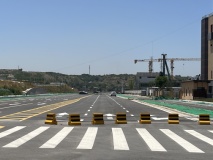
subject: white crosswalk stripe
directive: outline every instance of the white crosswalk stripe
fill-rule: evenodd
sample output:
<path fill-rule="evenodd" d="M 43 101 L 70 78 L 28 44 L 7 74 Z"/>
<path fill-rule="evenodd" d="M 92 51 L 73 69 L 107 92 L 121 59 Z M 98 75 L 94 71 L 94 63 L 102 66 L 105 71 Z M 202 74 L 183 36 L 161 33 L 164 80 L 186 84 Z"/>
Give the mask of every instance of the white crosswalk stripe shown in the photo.
<path fill-rule="evenodd" d="M 89 127 L 86 132 L 83 138 L 77 148 L 78 149 L 92 149 L 92 148 L 94 144 L 95 139 L 97 134 L 98 128 L 96 127 Z"/>
<path fill-rule="evenodd" d="M 193 130 L 185 130 L 186 132 L 201 140 L 213 146 L 213 139 L 211 139 Z"/>
<path fill-rule="evenodd" d="M 181 146 L 189 152 L 200 153 L 204 153 L 204 152 L 192 144 L 176 134 L 170 130 L 168 129 L 160 129 L 162 132 L 170 138 Z"/>
<path fill-rule="evenodd" d="M 27 126 L 17 126 L 15 127 L 0 133 L 0 138 L 2 138 L 13 133 L 22 129 L 26 127 Z"/>
<path fill-rule="evenodd" d="M 16 148 L 20 146 L 30 140 L 43 132 L 49 128 L 50 127 L 39 127 L 39 128 L 22 137 L 2 147 L 9 148 Z"/>
<path fill-rule="evenodd" d="M 205 135 L 205 132 L 209 132 L 213 133 L 213 130 L 202 131 L 204 134 L 199 133 L 199 131 L 191 130 L 182 130 L 182 137 L 175 133 L 176 130 L 173 131 L 169 129 L 156 129 L 155 132 L 163 132 L 158 136 L 158 140 L 153 134 L 153 130 L 151 133 L 148 128 L 135 128 L 132 130 L 124 130 L 121 128 L 107 128 L 109 129 L 108 133 L 112 133 L 103 137 L 99 137 L 105 129 L 97 127 L 88 127 L 87 130 L 81 129 L 78 127 L 71 127 L 71 126 L 60 128 L 60 130 L 57 128 L 46 126 L 40 127 L 31 131 L 32 127 L 27 128 L 26 126 L 17 126 L 10 129 L 0 132 L 0 136 L 1 140 L 5 137 L 6 141 L 7 143 L 4 141 L 0 141 L 0 145 L 4 142 L 3 148 L 17 148 L 28 142 L 33 140 L 36 136 L 40 135 L 39 137 L 44 135 L 45 139 L 41 138 L 36 144 L 40 143 L 39 146 L 40 149 L 49 148 L 59 148 L 58 145 L 63 142 L 66 137 L 67 137 L 68 142 L 72 143 L 73 139 L 75 139 L 73 144 L 69 145 L 75 149 L 86 149 L 84 150 L 94 149 L 95 143 L 99 144 L 108 141 L 112 141 L 112 143 L 108 143 L 108 145 L 111 144 L 111 150 L 134 150 L 134 147 L 145 142 L 146 144 L 152 152 L 168 152 L 172 150 L 167 150 L 166 146 L 162 146 L 168 143 L 170 146 L 172 141 L 176 144 L 176 142 L 179 146 L 175 145 L 176 149 L 180 148 L 184 148 L 187 152 L 196 153 L 205 153 L 204 148 L 200 149 L 195 145 L 201 145 L 199 144 L 193 144 L 185 139 L 184 140 L 184 136 L 188 136 L 187 140 L 191 136 L 203 141 L 200 141 L 206 145 L 207 153 L 209 152 L 208 145 L 209 144 L 213 146 L 213 140 Z M 29 130 L 29 131 L 26 135 L 18 136 L 19 138 L 14 140 L 14 136 L 22 134 L 20 132 L 16 132 L 23 129 L 25 127 L 24 131 Z M 129 137 L 124 135 L 132 135 L 130 139 L 134 141 L 127 141 Z M 173 140 L 168 142 L 165 139 L 165 134 L 167 138 Z M 50 138 L 46 139 L 47 135 L 50 135 Z M 163 140 L 159 138 L 159 137 L 164 136 Z M 13 141 L 8 142 L 12 137 Z M 141 141 L 138 141 L 137 137 L 141 139 Z M 54 132 L 50 132 L 53 128 Z M 49 132 L 43 132 L 47 130 Z M 83 135 L 81 137 L 78 135 Z M 100 135 L 97 133 L 100 132 Z M 179 132 L 181 130 L 177 130 Z M 12 136 L 8 136 L 12 134 Z M 197 141 L 193 142 L 197 143 Z M 142 150 L 145 148 L 141 148 Z M 68 137 L 71 136 L 72 138 Z M 105 147 L 105 145 L 102 146 Z"/>
<path fill-rule="evenodd" d="M 209 130 L 209 132 L 213 133 L 213 130 Z"/>
<path fill-rule="evenodd" d="M 73 127 L 64 127 L 63 129 L 54 136 L 48 141 L 39 148 L 55 148 L 68 134 L 72 131 Z"/>
<path fill-rule="evenodd" d="M 164 151 L 165 153 L 166 149 L 151 135 L 146 129 L 140 128 L 136 128 L 136 129 L 140 135 L 152 151 Z"/>
<path fill-rule="evenodd" d="M 129 150 L 129 147 L 126 140 L 125 136 L 121 128 L 112 128 L 113 139 L 114 145 L 114 150 Z"/>

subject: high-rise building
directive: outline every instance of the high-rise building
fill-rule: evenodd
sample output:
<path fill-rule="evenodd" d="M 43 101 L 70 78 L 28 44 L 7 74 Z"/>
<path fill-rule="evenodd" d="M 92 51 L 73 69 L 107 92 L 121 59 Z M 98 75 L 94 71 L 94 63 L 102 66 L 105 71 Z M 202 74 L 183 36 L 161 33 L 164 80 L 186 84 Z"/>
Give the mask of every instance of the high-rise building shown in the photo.
<path fill-rule="evenodd" d="M 204 16 L 201 21 L 201 80 L 213 80 L 213 13 L 210 14 L 205 16 Z"/>

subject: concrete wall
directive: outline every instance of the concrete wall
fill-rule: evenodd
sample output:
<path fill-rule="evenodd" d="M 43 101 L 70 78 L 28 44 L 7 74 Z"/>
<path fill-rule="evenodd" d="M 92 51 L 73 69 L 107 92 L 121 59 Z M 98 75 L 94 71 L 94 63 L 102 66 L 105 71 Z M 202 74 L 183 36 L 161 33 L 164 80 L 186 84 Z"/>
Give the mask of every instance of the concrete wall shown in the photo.
<path fill-rule="evenodd" d="M 127 90 L 123 92 L 126 94 L 139 95 L 143 94 L 142 93 L 142 90 Z"/>
<path fill-rule="evenodd" d="M 33 88 L 26 93 L 27 95 L 31 95 L 42 94 L 46 94 L 47 92 L 44 88 L 40 87 L 36 88 Z"/>
<path fill-rule="evenodd" d="M 199 81 L 199 80 L 197 81 L 186 81 L 181 84 L 181 91 L 180 98 L 186 100 L 193 100 L 195 98 L 193 94 L 194 90 L 197 90 L 199 88 L 204 88 L 206 91 L 207 93 L 208 87 L 208 82 L 204 81 Z"/>

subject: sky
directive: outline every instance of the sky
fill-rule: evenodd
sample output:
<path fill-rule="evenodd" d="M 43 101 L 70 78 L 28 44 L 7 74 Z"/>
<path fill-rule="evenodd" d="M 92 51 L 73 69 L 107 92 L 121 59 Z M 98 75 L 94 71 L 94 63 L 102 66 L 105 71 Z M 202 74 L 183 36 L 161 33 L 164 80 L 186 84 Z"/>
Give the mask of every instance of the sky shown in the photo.
<path fill-rule="evenodd" d="M 150 59 L 152 57 L 155 59 L 161 58 L 161 54 L 167 54 L 167 58 L 201 58 L 201 21 L 203 16 L 213 13 L 213 0 L 0 0 L 0 69 L 16 69 L 21 68 L 25 71 L 54 72 L 72 75 L 90 74 L 95 75 L 118 74 L 135 74 L 138 72 L 148 72 L 148 62 L 139 62 L 135 65 L 134 60 Z M 174 61 L 174 75 L 189 76 L 194 76 L 200 74 L 200 61 Z M 154 72 L 160 72 L 160 62 L 154 62 Z"/>

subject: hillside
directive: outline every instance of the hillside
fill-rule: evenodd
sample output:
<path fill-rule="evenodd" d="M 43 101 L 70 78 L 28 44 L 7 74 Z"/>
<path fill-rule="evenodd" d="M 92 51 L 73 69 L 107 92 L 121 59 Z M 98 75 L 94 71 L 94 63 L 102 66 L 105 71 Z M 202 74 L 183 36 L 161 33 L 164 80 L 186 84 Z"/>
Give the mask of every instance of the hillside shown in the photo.
<path fill-rule="evenodd" d="M 85 90 L 91 92 L 95 90 L 104 91 L 110 91 L 114 90 L 118 92 L 122 92 L 122 88 L 125 90 L 139 89 L 135 85 L 136 75 L 130 74 L 123 74 L 117 75 L 113 74 L 107 75 L 91 75 L 87 74 L 77 75 L 67 75 L 59 73 L 51 72 L 26 72 L 21 69 L 15 70 L 0 69 L 0 80 L 4 80 L 4 83 L 0 84 L 0 90 L 8 89 L 14 94 L 19 94 L 23 91 L 29 88 L 40 87 L 46 88 L 47 91 L 51 93 L 68 92 L 76 92 L 81 90 Z M 172 82 L 172 86 L 176 86 L 176 87 L 180 86 L 181 81 L 188 79 L 190 77 L 182 77 L 179 75 L 175 77 L 176 80 Z M 146 84 L 147 87 L 151 84 Z M 154 85 L 152 82 L 152 86 Z"/>
<path fill-rule="evenodd" d="M 22 91 L 26 90 L 26 89 L 35 87 L 34 85 L 28 82 L 22 82 L 7 80 L 0 80 L 0 96 L 7 95 L 18 95 L 22 94 Z"/>
<path fill-rule="evenodd" d="M 122 85 L 124 89 L 134 89 L 132 88 L 128 87 L 132 85 L 129 85 L 134 83 L 135 79 L 135 75 L 130 75 L 126 74 L 118 75 L 110 74 L 112 75 L 90 75 L 86 74 L 78 75 L 67 75 L 59 73 L 51 72 L 27 72 L 20 69 L 18 70 L 8 70 L 4 69 L 0 70 L 0 79 L 4 80 L 5 82 L 14 81 L 12 84 L 16 81 L 18 82 L 15 84 L 23 84 L 24 87 L 19 86 L 18 89 L 20 91 L 26 90 L 29 86 L 29 88 L 39 86 L 45 86 L 50 92 L 54 92 L 53 90 L 57 91 L 58 92 L 63 92 L 77 90 L 85 90 L 91 92 L 95 90 L 106 91 L 117 90 L 115 91 L 121 92 L 122 87 Z M 3 85 L 0 85 L 0 88 L 5 88 L 3 83 Z M 25 85 L 25 84 L 29 84 L 30 85 Z M 66 87 L 61 87 L 64 86 Z M 65 90 L 63 89 L 66 88 Z"/>

